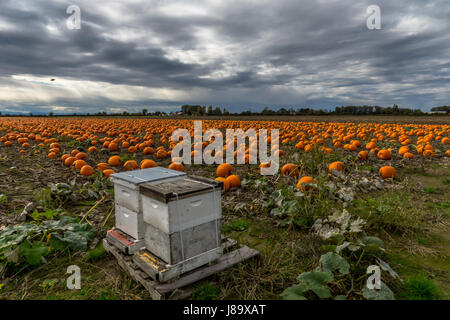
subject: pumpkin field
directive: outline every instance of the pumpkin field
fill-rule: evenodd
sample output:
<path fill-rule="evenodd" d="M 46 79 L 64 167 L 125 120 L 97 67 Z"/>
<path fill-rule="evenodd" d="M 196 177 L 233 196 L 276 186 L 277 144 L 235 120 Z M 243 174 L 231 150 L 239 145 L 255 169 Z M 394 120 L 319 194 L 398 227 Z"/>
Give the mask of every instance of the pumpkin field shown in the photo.
<path fill-rule="evenodd" d="M 276 152 L 279 157 L 279 170 L 273 175 L 261 175 L 261 169 L 269 163 L 249 164 L 250 142 L 246 140 L 245 164 L 187 164 L 170 156 L 176 142 L 171 141 L 172 132 L 179 128 L 188 129 L 193 137 L 194 118 L 136 117 L 0 117 L 0 299 L 150 299 L 149 293 L 126 273 L 103 248 L 102 241 L 107 231 L 114 227 L 114 189 L 109 175 L 119 172 L 160 166 L 222 181 L 222 234 L 258 250 L 261 256 L 232 267 L 196 284 L 191 299 L 343 299 L 352 300 L 375 299 L 450 299 L 450 120 L 448 116 L 382 120 L 342 116 L 331 121 L 327 118 L 251 119 L 232 117 L 217 119 L 202 118 L 203 131 L 214 128 L 224 133 L 226 129 L 279 130 L 279 144 L 266 139 L 269 152 Z M 71 290 L 66 287 L 67 267 L 77 265 L 81 270 L 81 289 Z M 379 266 L 381 271 L 381 290 L 367 288 L 369 266 Z M 204 149 L 212 142 L 203 140 L 200 147 Z"/>

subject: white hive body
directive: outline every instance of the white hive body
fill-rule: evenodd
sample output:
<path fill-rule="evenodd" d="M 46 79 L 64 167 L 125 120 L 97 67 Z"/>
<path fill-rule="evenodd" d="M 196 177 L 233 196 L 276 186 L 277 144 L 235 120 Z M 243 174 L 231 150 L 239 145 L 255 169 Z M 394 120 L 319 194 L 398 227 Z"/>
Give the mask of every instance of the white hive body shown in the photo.
<path fill-rule="evenodd" d="M 131 237 L 142 242 L 146 250 L 166 263 L 169 269 L 175 265 L 178 273 L 184 273 L 219 258 L 222 254 L 220 226 L 221 216 L 221 196 L 222 182 L 198 177 L 191 177 L 181 172 L 158 167 L 148 169 L 125 172 L 112 175 L 115 192 L 116 228 Z"/>
<path fill-rule="evenodd" d="M 173 179 L 180 176 L 185 176 L 185 173 L 160 167 L 124 172 L 112 175 L 111 179 L 114 184 L 115 202 L 115 207 L 116 227 L 133 238 L 139 240 L 144 238 L 145 228 L 143 220 L 142 203 L 140 192 L 140 187 L 143 183 L 165 179 Z"/>
<path fill-rule="evenodd" d="M 210 181 L 185 176 L 174 179 L 157 181 L 143 184 L 141 190 L 145 227 L 145 245 L 148 250 L 171 265 L 187 260 L 210 251 L 220 249 L 221 245 L 220 227 L 221 211 L 221 187 L 214 180 Z"/>

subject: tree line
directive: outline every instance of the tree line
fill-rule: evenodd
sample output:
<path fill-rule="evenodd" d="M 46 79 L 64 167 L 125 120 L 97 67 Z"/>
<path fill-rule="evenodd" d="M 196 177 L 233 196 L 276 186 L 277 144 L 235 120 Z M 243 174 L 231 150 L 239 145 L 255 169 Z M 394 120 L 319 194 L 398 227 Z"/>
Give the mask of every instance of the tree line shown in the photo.
<path fill-rule="evenodd" d="M 429 114 L 419 109 L 403 108 L 399 108 L 397 104 L 391 107 L 371 106 L 366 105 L 362 106 L 336 106 L 334 110 L 330 110 L 307 108 L 300 108 L 296 109 L 292 108 L 280 108 L 277 110 L 273 110 L 266 106 L 261 112 L 257 112 L 249 110 L 245 110 L 238 113 L 231 113 L 224 109 L 223 113 L 219 107 L 209 107 L 197 105 L 183 105 L 181 108 L 181 112 L 185 115 L 255 115 L 259 116 L 272 115 L 424 115 Z M 450 107 L 446 106 L 436 107 L 431 109 L 431 111 L 444 111 L 448 114 L 450 114 Z"/>
<path fill-rule="evenodd" d="M 218 116 L 223 115 L 248 116 L 250 115 L 255 116 L 282 115 L 286 116 L 291 115 L 425 115 L 430 114 L 419 109 L 403 108 L 399 108 L 396 104 L 391 107 L 371 106 L 366 105 L 362 106 L 336 106 L 334 110 L 330 110 L 307 108 L 281 108 L 273 110 L 266 106 L 261 112 L 247 110 L 231 113 L 225 108 L 223 110 L 219 107 L 195 105 L 181 105 L 180 112 L 168 112 L 156 111 L 150 112 L 145 108 L 137 112 L 131 112 L 125 111 L 117 113 L 108 113 L 104 111 L 95 113 L 77 113 L 60 115 L 56 115 L 52 112 L 45 114 L 33 114 L 33 113 L 18 115 L 3 114 L 0 111 L 0 116 L 31 116 L 36 117 L 59 116 L 176 116 L 180 115 L 195 116 Z M 430 111 L 442 114 L 450 114 L 450 106 L 433 107 Z"/>

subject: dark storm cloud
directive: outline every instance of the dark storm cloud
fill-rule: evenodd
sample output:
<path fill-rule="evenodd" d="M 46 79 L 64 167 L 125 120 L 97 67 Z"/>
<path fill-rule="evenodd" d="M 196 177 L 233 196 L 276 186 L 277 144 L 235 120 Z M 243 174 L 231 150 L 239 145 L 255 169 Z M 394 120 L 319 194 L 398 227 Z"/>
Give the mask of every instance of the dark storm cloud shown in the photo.
<path fill-rule="evenodd" d="M 82 11 L 82 30 L 66 29 L 66 8 L 71 3 L 64 1 L 25 0 L 19 1 L 7 0 L 0 2 L 0 91 L 7 87 L 17 89 L 17 99 L 0 92 L 0 109 L 28 111 L 51 109 L 54 105 L 85 113 L 108 107 L 114 108 L 167 107 L 175 109 L 182 103 L 197 103 L 227 106 L 230 111 L 245 108 L 261 109 L 266 105 L 324 107 L 346 104 L 368 104 L 389 105 L 396 103 L 403 107 L 420 107 L 426 110 L 435 105 L 448 104 L 450 97 L 450 30 L 449 26 L 450 8 L 446 0 L 382 1 L 266 1 L 178 2 L 178 7 L 168 8 L 175 1 L 131 1 L 123 4 L 106 1 L 76 1 Z M 111 84 L 123 89 L 123 99 L 89 92 L 89 88 L 68 91 L 67 97 L 53 93 L 47 84 L 26 83 L 11 79 L 16 75 L 68 79 Z M 377 3 L 382 9 L 382 30 L 371 31 L 366 28 L 366 7 Z M 152 91 L 148 98 L 133 91 L 132 87 L 147 88 Z M 36 102 L 22 97 L 21 92 L 36 92 Z M 170 98 L 165 93 L 158 94 L 158 90 L 176 90 L 179 94 Z"/>

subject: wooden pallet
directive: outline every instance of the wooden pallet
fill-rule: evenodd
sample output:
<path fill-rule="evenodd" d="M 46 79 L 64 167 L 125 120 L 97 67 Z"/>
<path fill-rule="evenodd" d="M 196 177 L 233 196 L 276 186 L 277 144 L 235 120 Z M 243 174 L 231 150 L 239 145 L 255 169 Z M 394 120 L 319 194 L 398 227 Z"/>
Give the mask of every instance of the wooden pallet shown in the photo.
<path fill-rule="evenodd" d="M 225 254 L 211 264 L 203 266 L 182 275 L 177 279 L 170 282 L 164 283 L 154 280 L 137 265 L 133 260 L 133 255 L 128 255 L 124 253 L 112 243 L 103 238 L 103 243 L 104 249 L 116 258 L 120 266 L 130 274 L 133 278 L 144 286 L 150 294 L 151 298 L 155 300 L 162 300 L 166 299 L 175 300 L 184 299 L 188 297 L 192 294 L 193 290 L 192 284 L 222 271 L 236 264 L 252 258 L 258 256 L 260 252 L 243 245 L 238 246 L 235 240 L 228 238 L 222 238 L 222 244 Z"/>

